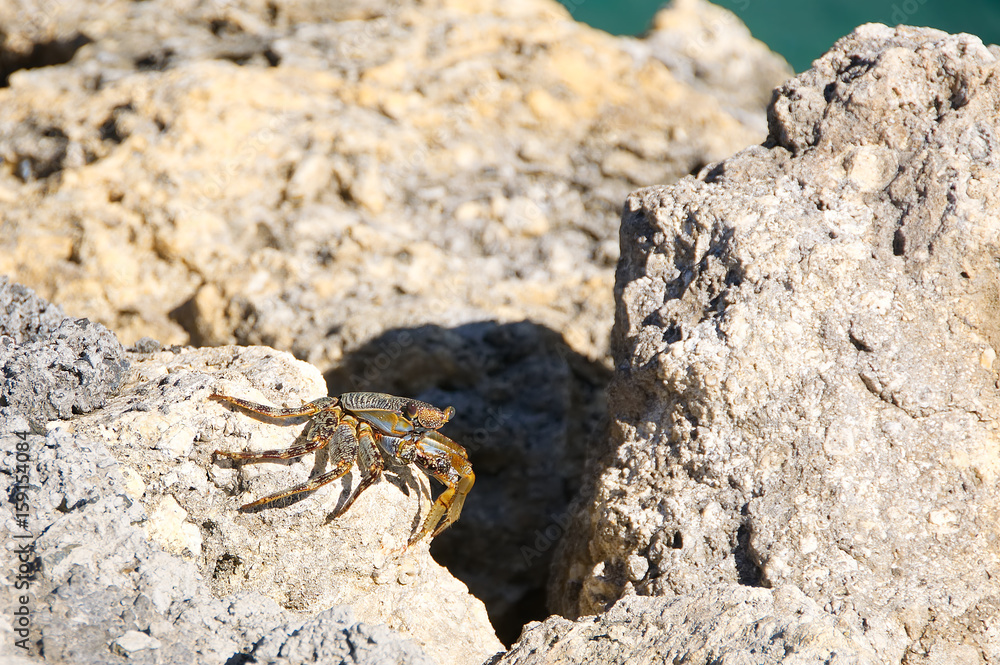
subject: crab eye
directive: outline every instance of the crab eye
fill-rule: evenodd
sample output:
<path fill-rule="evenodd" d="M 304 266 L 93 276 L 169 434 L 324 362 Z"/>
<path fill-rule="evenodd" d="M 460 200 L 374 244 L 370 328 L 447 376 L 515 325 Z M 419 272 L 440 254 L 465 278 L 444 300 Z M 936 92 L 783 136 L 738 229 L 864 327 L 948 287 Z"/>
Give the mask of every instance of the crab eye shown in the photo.
<path fill-rule="evenodd" d="M 405 410 L 406 416 L 411 419 L 415 418 L 417 415 L 419 410 L 416 404 L 411 402 L 406 405 Z"/>

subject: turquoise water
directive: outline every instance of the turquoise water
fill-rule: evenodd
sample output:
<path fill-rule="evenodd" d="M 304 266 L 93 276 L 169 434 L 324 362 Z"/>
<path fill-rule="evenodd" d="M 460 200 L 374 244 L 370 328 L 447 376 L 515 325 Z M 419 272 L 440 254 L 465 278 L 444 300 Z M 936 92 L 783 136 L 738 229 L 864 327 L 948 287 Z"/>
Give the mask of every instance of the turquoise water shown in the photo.
<path fill-rule="evenodd" d="M 812 2 L 801 0 L 717 0 L 717 4 L 732 10 L 748 25 L 754 36 L 768 44 L 771 49 L 783 55 L 798 72 L 805 70 L 837 40 L 862 23 L 877 22 L 895 25 L 900 23 L 937 28 L 949 32 L 968 32 L 981 37 L 985 43 L 1000 43 L 1000 0 L 820 0 Z M 639 34 L 647 28 L 654 13 L 663 4 L 663 0 L 562 0 L 576 19 L 615 34 Z"/>

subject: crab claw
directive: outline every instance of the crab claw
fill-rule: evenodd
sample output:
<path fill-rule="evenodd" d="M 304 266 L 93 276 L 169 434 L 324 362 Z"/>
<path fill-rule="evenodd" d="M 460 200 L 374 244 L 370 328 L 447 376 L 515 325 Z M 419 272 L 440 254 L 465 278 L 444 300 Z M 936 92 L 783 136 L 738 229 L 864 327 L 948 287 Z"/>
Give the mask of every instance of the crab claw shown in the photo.
<path fill-rule="evenodd" d="M 428 431 L 415 444 L 414 462 L 428 473 L 446 485 L 446 489 L 437 499 L 431 508 L 421 530 L 410 539 L 408 546 L 412 545 L 427 535 L 435 537 L 459 518 L 466 498 L 475 481 L 475 477 L 465 449 L 449 438 L 436 431 Z"/>

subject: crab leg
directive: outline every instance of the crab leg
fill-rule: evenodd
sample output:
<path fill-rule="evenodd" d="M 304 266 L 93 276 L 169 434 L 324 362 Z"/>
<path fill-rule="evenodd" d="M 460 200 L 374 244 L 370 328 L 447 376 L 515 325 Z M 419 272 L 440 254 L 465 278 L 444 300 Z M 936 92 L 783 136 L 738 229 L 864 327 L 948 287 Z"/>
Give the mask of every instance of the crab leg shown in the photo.
<path fill-rule="evenodd" d="M 380 393 L 355 392 L 335 397 L 324 397 L 294 408 L 279 408 L 213 392 L 210 398 L 224 401 L 256 414 L 272 418 L 312 417 L 301 442 L 286 449 L 275 449 L 258 452 L 215 451 L 216 455 L 236 460 L 256 461 L 295 458 L 329 445 L 333 467 L 328 471 L 290 489 L 272 494 L 242 506 L 240 510 L 247 510 L 282 498 L 317 489 L 345 475 L 357 461 L 362 477 L 358 486 L 344 504 L 328 518 L 328 522 L 344 514 L 362 493 L 383 475 L 386 456 L 404 464 L 415 463 L 446 487 L 433 504 L 419 532 L 411 537 L 404 550 L 428 535 L 436 536 L 458 519 L 475 480 L 465 449 L 436 430 L 453 418 L 454 407 L 440 409 L 424 402 Z"/>
<path fill-rule="evenodd" d="M 331 431 L 329 436 L 319 445 L 324 445 L 333 440 L 336 457 L 333 468 L 329 471 L 292 488 L 275 493 L 241 506 L 241 510 L 247 510 L 272 501 L 297 494 L 317 489 L 345 475 L 350 469 L 353 464 L 358 448 L 358 442 L 351 425 L 343 424 Z"/>
<path fill-rule="evenodd" d="M 246 460 L 285 459 L 301 456 L 328 445 L 330 441 L 336 438 L 338 429 L 338 409 L 335 407 L 322 413 L 310 424 L 305 436 L 305 443 L 292 446 L 286 449 L 272 449 L 259 452 L 242 451 L 226 451 L 216 450 L 214 453 L 231 459 Z M 252 405 L 258 407 L 263 405 Z M 250 409 L 259 412 L 255 409 Z"/>
<path fill-rule="evenodd" d="M 347 500 L 327 521 L 332 521 L 345 513 L 360 495 L 364 491 L 380 478 L 384 469 L 384 459 L 375 447 L 374 434 L 369 426 L 362 424 L 357 427 L 360 432 L 358 439 L 359 446 L 358 451 L 358 464 L 363 476 L 362 480 L 359 485 Z"/>
<path fill-rule="evenodd" d="M 315 415 L 321 411 L 329 409 L 338 403 L 337 398 L 324 397 L 304 404 L 297 408 L 282 408 L 265 405 L 238 398 L 216 393 L 211 393 L 208 398 L 222 400 L 234 404 L 252 412 L 274 418 L 283 418 Z"/>

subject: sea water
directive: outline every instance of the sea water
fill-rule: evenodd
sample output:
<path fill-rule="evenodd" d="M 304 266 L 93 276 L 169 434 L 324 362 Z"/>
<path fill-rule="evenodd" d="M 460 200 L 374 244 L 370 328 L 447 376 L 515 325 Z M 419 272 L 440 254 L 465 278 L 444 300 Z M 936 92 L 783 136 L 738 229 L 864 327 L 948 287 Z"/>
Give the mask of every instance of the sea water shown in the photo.
<path fill-rule="evenodd" d="M 717 4 L 733 11 L 747 24 L 754 36 L 785 57 L 797 72 L 805 70 L 838 39 L 862 23 L 877 22 L 892 26 L 903 24 L 937 28 L 952 33 L 965 32 L 977 35 L 987 44 L 1000 43 L 1000 0 L 719 0 Z M 664 4 L 662 0 L 561 0 L 576 19 L 614 34 L 640 34 L 648 27 L 652 16 Z"/>

